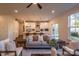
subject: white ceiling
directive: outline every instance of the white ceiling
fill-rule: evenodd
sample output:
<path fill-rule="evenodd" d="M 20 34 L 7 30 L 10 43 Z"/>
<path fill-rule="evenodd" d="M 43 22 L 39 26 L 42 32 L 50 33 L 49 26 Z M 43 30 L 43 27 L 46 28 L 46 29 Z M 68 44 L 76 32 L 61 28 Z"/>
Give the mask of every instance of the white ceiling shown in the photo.
<path fill-rule="evenodd" d="M 79 4 L 75 3 L 71 3 L 73 4 L 69 3 L 71 4 L 65 3 L 60 4 L 62 3 L 58 4 L 60 3 L 39 3 L 41 4 L 43 8 L 41 10 L 37 7 L 38 6 L 33 4 L 31 7 L 27 8 L 25 7 L 29 4 L 25 3 L 19 3 L 15 4 L 11 3 L 9 4 L 0 4 L 0 14 L 6 14 L 13 15 L 13 16 L 21 21 L 25 21 L 23 20 L 28 21 L 47 21 L 51 19 L 56 16 L 57 16 L 66 11 L 69 10 L 74 7 L 78 5 L 79 5 Z M 18 10 L 18 13 L 14 13 L 15 8 L 16 9 Z M 55 10 L 55 13 L 50 12 L 53 10 Z"/>

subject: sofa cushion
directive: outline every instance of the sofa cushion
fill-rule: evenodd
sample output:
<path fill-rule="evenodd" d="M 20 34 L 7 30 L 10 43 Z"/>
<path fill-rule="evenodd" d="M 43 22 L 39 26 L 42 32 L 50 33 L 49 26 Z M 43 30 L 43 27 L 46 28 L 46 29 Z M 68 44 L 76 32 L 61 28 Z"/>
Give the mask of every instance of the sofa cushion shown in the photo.
<path fill-rule="evenodd" d="M 42 41 L 42 45 L 45 46 L 49 46 L 49 45 L 46 41 Z"/>
<path fill-rule="evenodd" d="M 33 36 L 31 35 L 29 35 L 28 38 L 29 40 L 33 40 Z"/>
<path fill-rule="evenodd" d="M 39 41 L 30 41 L 26 44 L 30 46 L 37 46 L 41 45 L 41 42 Z"/>
<path fill-rule="evenodd" d="M 43 39 L 43 35 L 38 35 L 38 41 L 45 41 Z"/>

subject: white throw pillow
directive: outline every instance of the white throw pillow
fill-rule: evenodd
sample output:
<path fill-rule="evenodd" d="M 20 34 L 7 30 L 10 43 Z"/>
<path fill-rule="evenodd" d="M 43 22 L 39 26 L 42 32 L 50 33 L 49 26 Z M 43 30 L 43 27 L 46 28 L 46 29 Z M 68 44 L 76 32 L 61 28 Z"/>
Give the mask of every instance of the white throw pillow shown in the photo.
<path fill-rule="evenodd" d="M 39 35 L 38 38 L 39 41 L 45 41 L 43 39 L 43 35 Z"/>
<path fill-rule="evenodd" d="M 31 35 L 28 36 L 28 41 L 31 42 L 33 41 L 33 36 Z"/>

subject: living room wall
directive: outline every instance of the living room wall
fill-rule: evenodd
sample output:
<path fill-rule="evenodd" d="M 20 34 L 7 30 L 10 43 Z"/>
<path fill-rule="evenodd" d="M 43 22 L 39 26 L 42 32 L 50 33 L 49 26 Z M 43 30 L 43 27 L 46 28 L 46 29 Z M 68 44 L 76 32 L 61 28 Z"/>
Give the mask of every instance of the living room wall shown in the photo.
<path fill-rule="evenodd" d="M 18 20 L 17 22 L 14 18 L 10 20 L 9 19 L 8 26 L 8 38 L 13 40 L 17 39 L 15 38 L 18 37 L 19 33 L 19 25 Z"/>
<path fill-rule="evenodd" d="M 51 26 L 54 24 L 59 24 L 59 38 L 62 40 L 67 40 L 68 38 L 68 16 L 75 13 L 79 12 L 79 6 L 77 6 L 69 10 L 64 12 L 65 13 L 61 13 L 61 15 L 57 17 L 56 17 L 50 21 L 50 30 L 51 30 Z M 51 33 L 51 31 L 49 32 Z"/>
<path fill-rule="evenodd" d="M 0 40 L 2 40 L 8 38 L 8 21 L 7 16 L 0 16 Z"/>
<path fill-rule="evenodd" d="M 15 18 L 9 15 L 0 15 L 0 40 L 3 40 L 8 38 L 13 39 L 17 36 L 18 36 L 18 30 L 19 24 L 16 20 L 15 22 Z"/>

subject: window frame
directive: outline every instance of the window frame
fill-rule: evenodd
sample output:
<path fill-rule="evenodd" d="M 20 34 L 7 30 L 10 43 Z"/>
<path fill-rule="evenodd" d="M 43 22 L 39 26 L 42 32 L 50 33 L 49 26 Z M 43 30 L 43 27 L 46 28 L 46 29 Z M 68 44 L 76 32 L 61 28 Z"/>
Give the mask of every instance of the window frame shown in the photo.
<path fill-rule="evenodd" d="M 75 19 L 75 24 L 77 19 L 78 20 L 76 15 L 79 14 L 79 12 L 77 13 L 75 13 L 68 16 L 68 39 L 71 40 L 75 41 L 79 41 L 79 40 L 73 39 L 71 37 L 71 33 L 70 29 L 73 28 L 75 28 L 75 30 L 74 32 L 77 32 L 77 29 L 76 28 L 79 28 L 79 27 L 75 26 L 71 26 L 71 21 L 73 20 L 69 17 L 72 15 L 74 15 Z M 79 25 L 78 24 L 78 26 L 79 26 Z"/>

